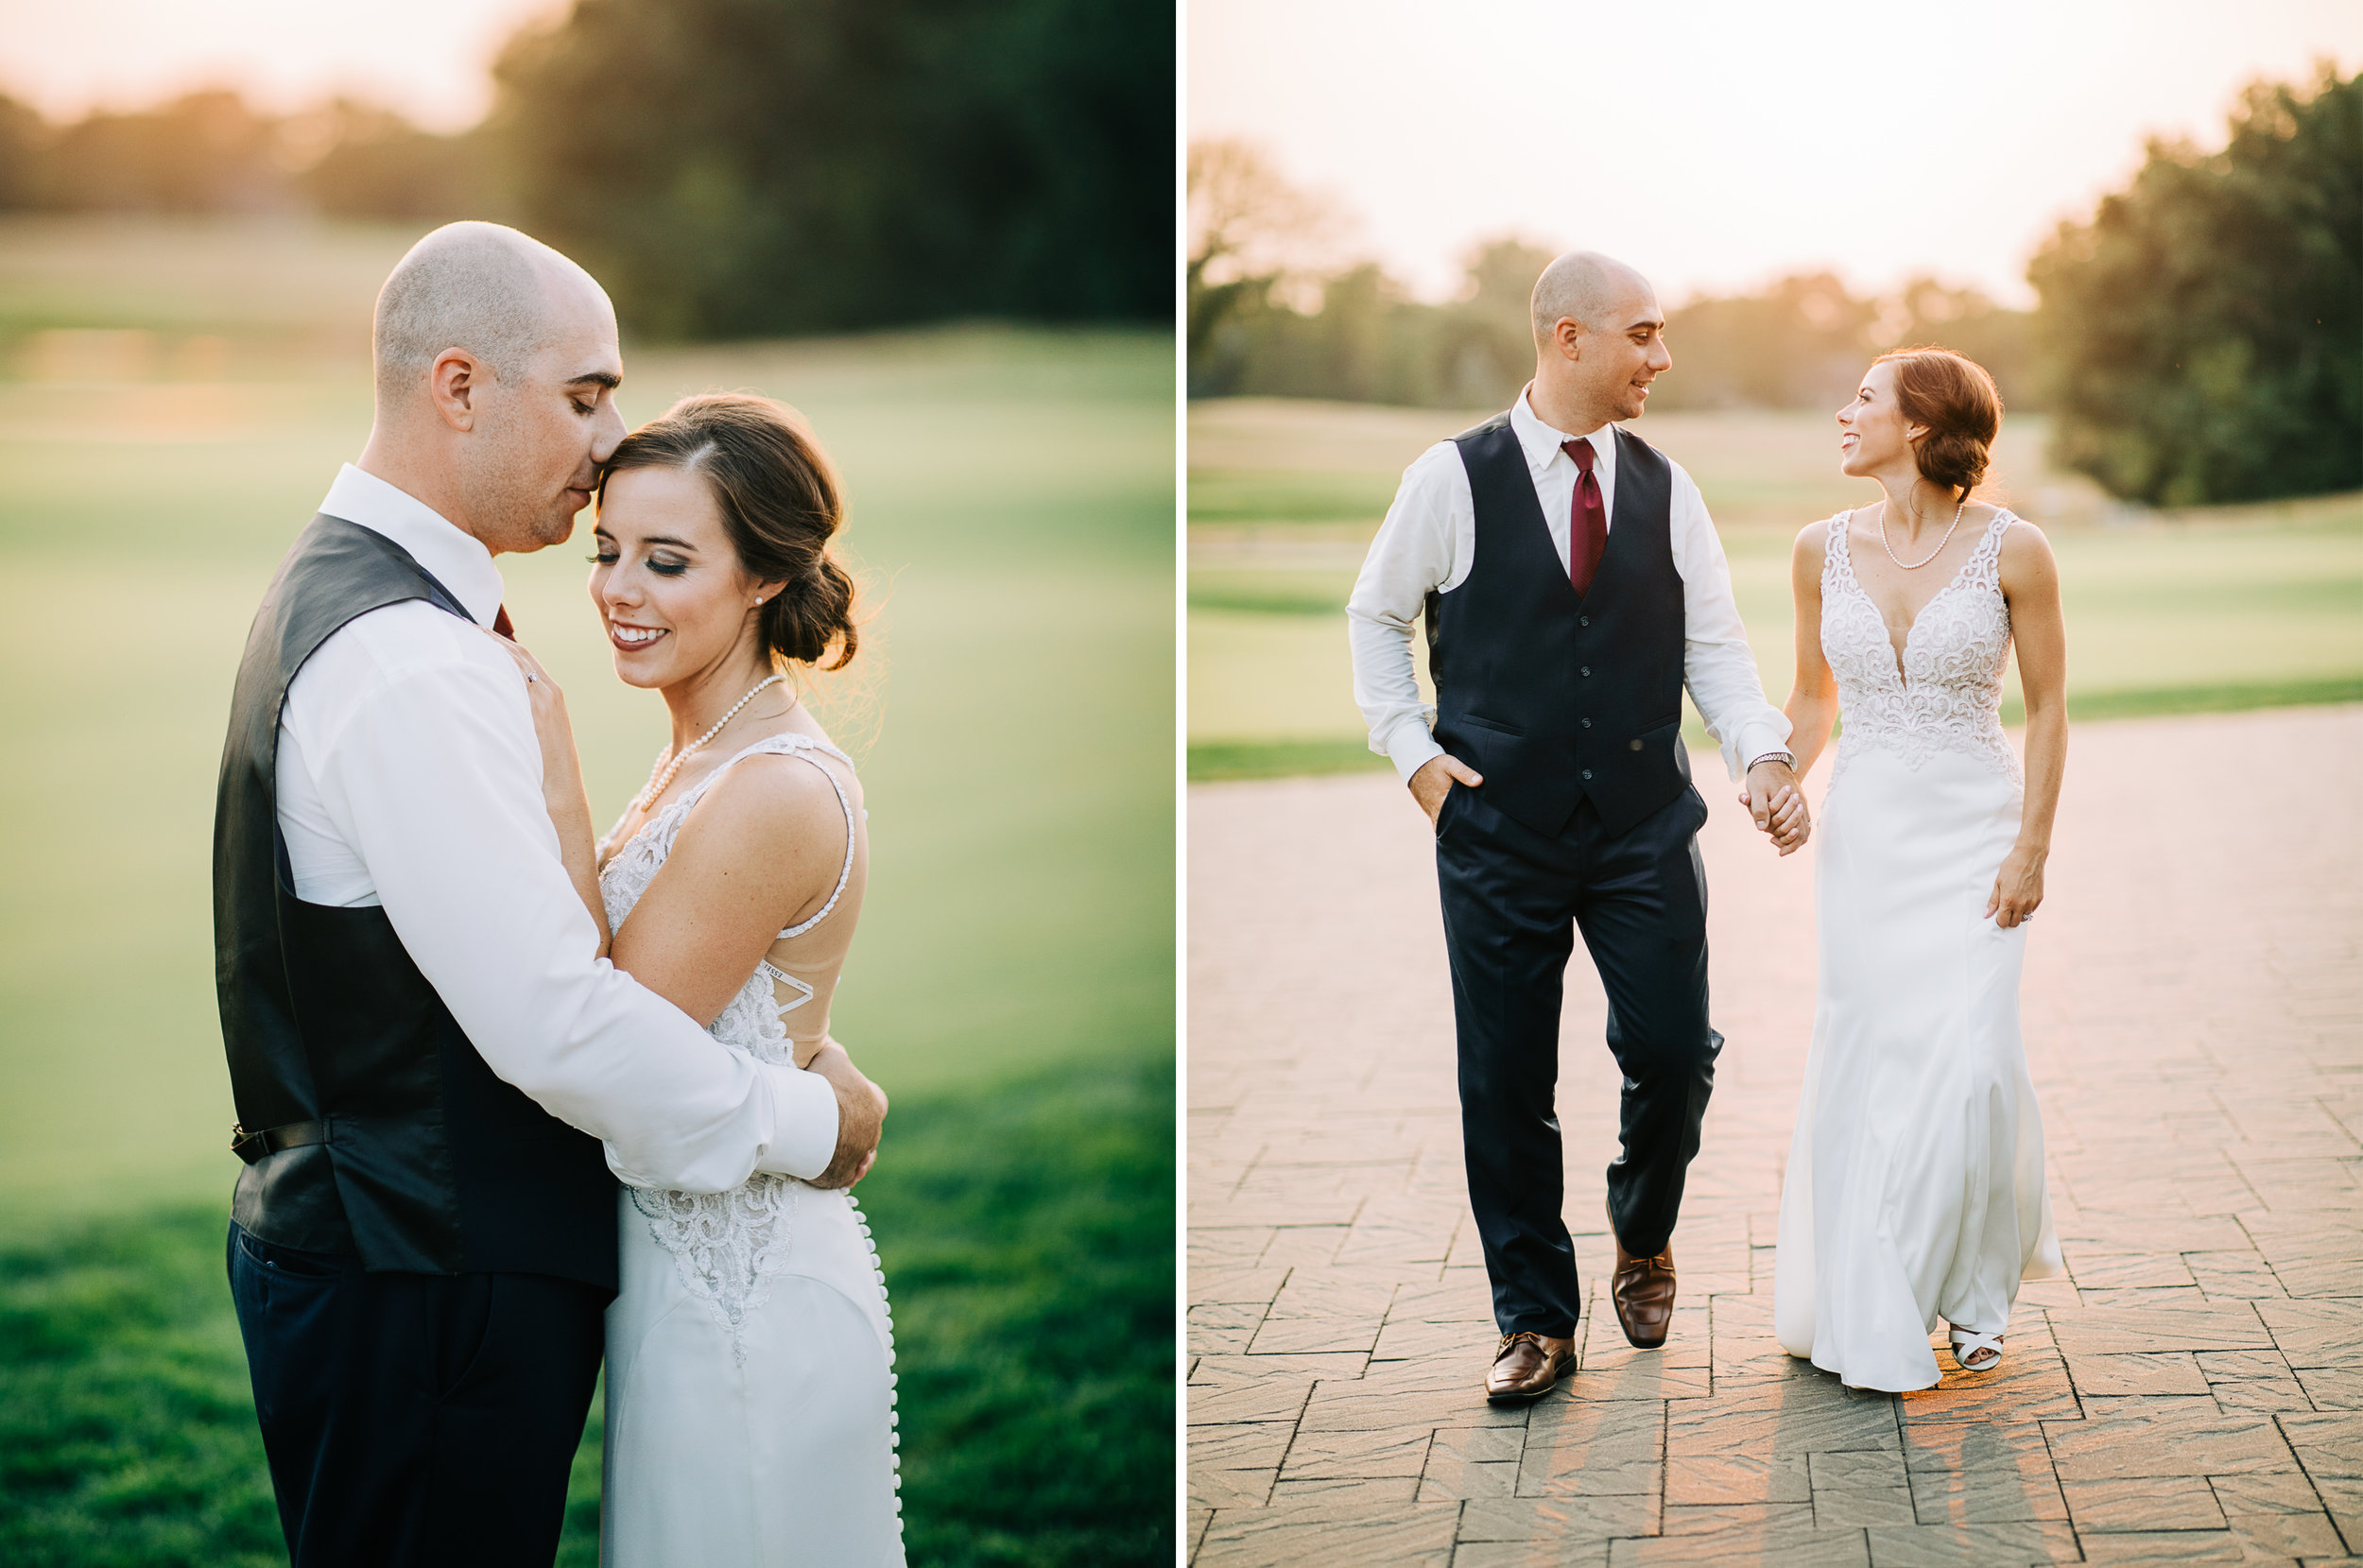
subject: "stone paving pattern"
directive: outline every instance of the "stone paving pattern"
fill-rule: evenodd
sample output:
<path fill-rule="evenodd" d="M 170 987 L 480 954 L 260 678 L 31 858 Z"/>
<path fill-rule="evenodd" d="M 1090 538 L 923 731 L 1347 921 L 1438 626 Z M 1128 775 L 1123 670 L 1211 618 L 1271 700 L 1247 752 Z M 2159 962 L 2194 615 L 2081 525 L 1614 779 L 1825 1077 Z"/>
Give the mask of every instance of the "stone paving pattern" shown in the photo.
<path fill-rule="evenodd" d="M 1462 1181 L 1447 982 L 1427 836 L 1390 774 L 1201 786 L 1190 790 L 1188 1550 L 1199 1567 L 1690 1563 L 2320 1562 L 2363 1550 L 2363 706 L 2098 724 L 2076 731 L 2045 906 L 2030 935 L 2022 1007 L 2069 1278 L 2027 1285 L 1999 1372 L 1948 1375 L 1939 1388 L 1902 1397 L 1854 1391 L 1778 1350 L 1769 1329 L 1777 1203 L 1814 991 L 1811 852 L 1778 860 L 1718 784 L 1706 835 L 1716 1021 L 1729 1040 L 1674 1248 L 1682 1294 L 1663 1351 L 1629 1348 L 1601 1292 L 1611 1259 L 1600 1173 L 1613 1153 L 1616 1074 L 1600 1038 L 1604 1003 L 1581 948 L 1571 970 L 1561 1073 L 1571 1223 L 1590 1296 L 1574 1380 L 1528 1409 L 1492 1409 L 1478 1388 L 1496 1336 Z"/>

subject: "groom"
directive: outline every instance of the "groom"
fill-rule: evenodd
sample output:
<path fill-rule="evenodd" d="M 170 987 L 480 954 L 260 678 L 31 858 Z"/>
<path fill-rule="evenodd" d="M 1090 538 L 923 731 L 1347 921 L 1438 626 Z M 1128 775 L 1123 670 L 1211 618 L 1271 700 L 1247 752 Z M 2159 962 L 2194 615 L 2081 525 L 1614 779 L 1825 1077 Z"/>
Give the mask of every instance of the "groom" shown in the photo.
<path fill-rule="evenodd" d="M 1608 1169 L 1608 1208 L 1617 1253 L 1611 1293 L 1625 1335 L 1643 1349 L 1664 1343 L 1676 1294 L 1670 1240 L 1723 1038 L 1708 1025 L 1704 878 L 1695 838 L 1708 813 L 1690 780 L 1680 714 L 1685 685 L 1747 789 L 1753 817 L 1787 854 L 1807 833 L 1782 714 L 1764 699 L 1713 525 L 1689 475 L 1616 422 L 1640 416 L 1653 378 L 1671 367 L 1653 289 L 1635 270 L 1602 255 L 1571 251 L 1549 264 L 1531 295 L 1536 371 L 1513 407 L 1416 459 L 1373 543 L 1349 604 L 1355 691 L 1375 750 L 1389 756 L 1433 826 L 1455 1001 L 1466 1173 L 1501 1335 L 1484 1387 L 1497 1404 L 1541 1396 L 1571 1361 L 1581 1293 L 1562 1205 L 1564 1163 L 1554 1102 L 1563 973 L 1580 932 L 1609 997 L 1606 1041 L 1623 1074 L 1620 1155 Z M 1436 703 L 1427 707 L 1415 681 L 1411 628 L 1424 616 Z"/>
<path fill-rule="evenodd" d="M 569 1472 L 600 1363 L 603 1310 L 617 1287 L 615 1181 L 695 1191 L 726 1190 L 759 1169 L 844 1186 L 875 1147 L 883 1108 L 874 1088 L 832 1046 L 806 1072 L 748 1060 L 599 957 L 599 937 L 560 858 L 524 677 L 484 627 L 509 630 L 495 556 L 564 542 L 620 435 L 617 332 L 607 298 L 578 267 L 513 230 L 468 222 L 429 233 L 394 268 L 376 302 L 374 425 L 357 464 L 344 467 L 265 594 L 238 672 L 219 784 L 214 853 L 217 988 L 244 1168 L 235 1189 L 227 1260 L 274 1487 L 293 1565 L 548 1563 L 556 1552 Z"/>

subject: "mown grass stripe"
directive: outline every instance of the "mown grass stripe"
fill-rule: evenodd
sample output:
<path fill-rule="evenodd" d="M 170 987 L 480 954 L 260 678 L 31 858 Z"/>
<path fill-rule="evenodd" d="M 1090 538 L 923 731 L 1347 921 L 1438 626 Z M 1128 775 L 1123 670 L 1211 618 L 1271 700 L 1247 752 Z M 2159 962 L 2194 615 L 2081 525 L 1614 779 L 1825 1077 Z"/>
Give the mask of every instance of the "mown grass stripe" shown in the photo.
<path fill-rule="evenodd" d="M 2363 701 L 2363 675 L 2323 679 L 2071 694 L 2068 702 L 2071 722 Z M 1193 742 L 1187 749 L 1187 777 L 1192 783 L 1234 781 L 1378 770 L 1390 767 L 1388 760 L 1370 751 L 1362 736 Z M 1695 718 L 1684 725 L 1685 739 L 1696 749 L 1713 744 Z M 2004 721 L 2014 726 L 2024 721 L 2023 706 L 2014 697 L 2003 705 Z"/>

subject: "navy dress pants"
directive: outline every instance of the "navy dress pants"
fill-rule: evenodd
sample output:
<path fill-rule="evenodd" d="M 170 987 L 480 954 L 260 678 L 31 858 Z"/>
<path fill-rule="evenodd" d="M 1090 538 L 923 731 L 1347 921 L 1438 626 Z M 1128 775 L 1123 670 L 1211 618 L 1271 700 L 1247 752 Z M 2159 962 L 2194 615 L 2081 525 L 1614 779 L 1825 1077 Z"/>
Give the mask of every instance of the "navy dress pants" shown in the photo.
<path fill-rule="evenodd" d="M 357 1260 L 273 1246 L 231 1224 L 227 1266 L 250 1365 L 260 1425 L 293 1568 L 476 1564 L 547 1568 L 559 1545 L 568 1478 L 601 1361 L 605 1291 L 543 1275 L 366 1273 Z"/>
<path fill-rule="evenodd" d="M 1650 1256 L 1666 1247 L 1678 1217 L 1687 1165 L 1695 1155 L 1722 1038 L 1708 1025 L 1705 880 L 1695 839 L 1707 807 L 1692 788 L 1623 834 L 1609 835 L 1588 797 L 1556 837 L 1538 834 L 1490 807 L 1481 790 L 1453 786 L 1436 828 L 1440 887 L 1453 985 L 1467 1180 L 1501 1332 L 1573 1337 L 1581 1301 L 1573 1247 L 1563 1217 L 1563 1149 L 1555 1099 L 1563 976 L 1579 931 L 1600 977 L 1609 1004 L 1606 1041 L 1622 1072 L 1621 1151 L 1607 1170 L 1609 1221 L 1629 1251 Z"/>

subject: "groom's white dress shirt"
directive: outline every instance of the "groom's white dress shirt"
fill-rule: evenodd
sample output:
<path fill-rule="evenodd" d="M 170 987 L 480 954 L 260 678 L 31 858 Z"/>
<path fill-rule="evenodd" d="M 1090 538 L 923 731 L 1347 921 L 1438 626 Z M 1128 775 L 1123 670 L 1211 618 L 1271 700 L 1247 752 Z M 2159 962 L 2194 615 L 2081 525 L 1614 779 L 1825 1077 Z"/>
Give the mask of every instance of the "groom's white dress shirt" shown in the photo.
<path fill-rule="evenodd" d="M 1371 750 L 1389 757 L 1405 781 L 1443 750 L 1433 738 L 1434 705 L 1423 699 L 1416 677 L 1411 637 L 1428 592 L 1457 588 L 1475 564 L 1475 517 L 1469 479 L 1457 444 L 1447 439 L 1430 447 L 1410 465 L 1366 559 L 1347 608 L 1356 698 L 1371 734 Z M 1766 755 L 1785 755 L 1792 725 L 1767 700 L 1731 588 L 1727 560 L 1695 481 L 1669 458 L 1671 550 L 1684 595 L 1685 683 L 1734 778 Z M 1523 390 L 1510 412 L 1510 425 L 1520 444 L 1563 573 L 1569 569 L 1571 511 L 1578 470 L 1561 443 L 1585 439 L 1596 453 L 1594 471 L 1613 529 L 1617 462 L 1613 424 L 1578 437 L 1557 431 L 1539 420 Z"/>
<path fill-rule="evenodd" d="M 752 1060 L 727 1048 L 680 1010 L 597 956 L 597 931 L 566 872 L 543 801 L 541 754 L 523 680 L 509 653 L 485 633 L 420 599 L 362 614 L 329 637 L 297 673 L 282 712 L 276 768 L 277 808 L 299 899 L 331 906 L 382 906 L 406 951 L 493 1071 L 562 1120 L 605 1141 L 610 1169 L 630 1185 L 720 1192 L 760 1171 L 812 1178 L 835 1156 L 838 1113 L 832 1086 L 816 1074 Z M 319 509 L 398 543 L 480 623 L 491 624 L 502 600 L 503 581 L 486 546 L 397 487 L 347 464 Z"/>

